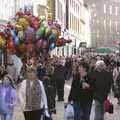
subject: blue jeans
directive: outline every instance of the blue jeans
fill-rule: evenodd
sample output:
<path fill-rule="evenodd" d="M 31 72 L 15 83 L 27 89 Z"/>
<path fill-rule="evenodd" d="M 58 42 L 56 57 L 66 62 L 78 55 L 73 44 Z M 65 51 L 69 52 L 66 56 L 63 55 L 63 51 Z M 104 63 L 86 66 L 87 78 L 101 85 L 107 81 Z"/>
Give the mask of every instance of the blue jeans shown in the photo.
<path fill-rule="evenodd" d="M 7 113 L 9 114 L 2 114 L 2 116 L 1 120 L 12 120 L 12 115 L 14 114 L 11 113 Z"/>
<path fill-rule="evenodd" d="M 104 120 L 104 102 L 100 102 L 96 100 L 95 101 L 95 116 L 94 120 Z"/>
<path fill-rule="evenodd" d="M 92 106 L 92 102 L 85 104 L 74 104 L 74 111 L 75 115 L 74 120 L 90 120 L 90 115 Z"/>

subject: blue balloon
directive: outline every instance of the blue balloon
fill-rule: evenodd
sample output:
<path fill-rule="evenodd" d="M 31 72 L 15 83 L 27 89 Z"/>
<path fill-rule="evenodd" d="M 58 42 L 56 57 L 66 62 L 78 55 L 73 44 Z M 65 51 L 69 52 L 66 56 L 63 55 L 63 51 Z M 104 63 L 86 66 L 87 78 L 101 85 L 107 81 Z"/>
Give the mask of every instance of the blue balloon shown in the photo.
<path fill-rule="evenodd" d="M 11 35 L 13 40 L 15 40 L 17 36 L 15 30 L 11 30 Z"/>
<path fill-rule="evenodd" d="M 56 36 L 54 35 L 50 35 L 48 39 L 48 48 L 49 50 L 53 50 L 56 46 Z"/>
<path fill-rule="evenodd" d="M 57 44 L 53 43 L 49 46 L 49 50 L 53 50 L 56 46 L 56 45 Z"/>
<path fill-rule="evenodd" d="M 14 41 L 15 45 L 18 46 L 20 42 L 19 43 L 19 38 L 17 36 Z"/>

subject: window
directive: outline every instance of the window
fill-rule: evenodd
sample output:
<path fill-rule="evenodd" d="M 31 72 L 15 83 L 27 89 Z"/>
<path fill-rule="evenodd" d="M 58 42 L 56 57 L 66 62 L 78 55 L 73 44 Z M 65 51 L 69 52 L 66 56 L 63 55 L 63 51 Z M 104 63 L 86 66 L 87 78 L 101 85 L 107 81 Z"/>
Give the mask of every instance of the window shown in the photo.
<path fill-rule="evenodd" d="M 99 24 L 99 20 L 97 20 L 97 24 Z"/>
<path fill-rule="evenodd" d="M 118 14 L 118 7 L 115 7 L 115 13 L 117 17 Z"/>
<path fill-rule="evenodd" d="M 104 30 L 106 27 L 106 20 L 104 20 Z"/>
<path fill-rule="evenodd" d="M 112 32 L 111 25 L 112 25 L 112 21 L 110 19 L 110 34 Z"/>
<path fill-rule="evenodd" d="M 117 28 L 118 26 L 118 22 L 116 20 L 115 24 L 115 28 L 116 34 L 118 32 Z"/>
<path fill-rule="evenodd" d="M 101 37 L 100 36 L 100 32 L 101 31 L 97 30 L 97 38 Z"/>
<path fill-rule="evenodd" d="M 104 4 L 104 15 L 106 12 L 106 4 Z"/>
<path fill-rule="evenodd" d="M 110 16 L 112 13 L 112 8 L 111 4 L 109 8 L 110 10 Z"/>

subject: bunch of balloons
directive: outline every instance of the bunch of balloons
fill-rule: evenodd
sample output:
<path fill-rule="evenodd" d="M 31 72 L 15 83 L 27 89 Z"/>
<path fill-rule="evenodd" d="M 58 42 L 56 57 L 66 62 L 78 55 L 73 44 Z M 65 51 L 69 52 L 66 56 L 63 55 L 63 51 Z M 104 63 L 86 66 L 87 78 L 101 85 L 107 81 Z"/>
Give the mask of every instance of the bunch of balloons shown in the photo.
<path fill-rule="evenodd" d="M 18 55 L 22 56 L 26 54 L 31 55 L 36 55 L 42 53 L 46 53 L 52 50 L 56 47 L 60 47 L 66 44 L 66 43 L 70 43 L 72 42 L 71 40 L 59 39 L 59 37 L 61 33 L 61 25 L 56 22 L 53 21 L 48 23 L 43 19 L 41 19 L 37 17 L 30 13 L 24 12 L 17 12 L 14 19 L 13 19 L 14 21 L 9 22 L 6 26 L 2 28 L 0 26 L 0 48 L 4 48 Z"/>

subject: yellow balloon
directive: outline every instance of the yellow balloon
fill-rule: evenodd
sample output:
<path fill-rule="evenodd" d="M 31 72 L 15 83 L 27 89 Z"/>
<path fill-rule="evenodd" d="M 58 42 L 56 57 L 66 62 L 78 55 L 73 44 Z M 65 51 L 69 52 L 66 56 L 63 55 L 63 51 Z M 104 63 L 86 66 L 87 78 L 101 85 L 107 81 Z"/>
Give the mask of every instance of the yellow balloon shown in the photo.
<path fill-rule="evenodd" d="M 18 33 L 18 37 L 21 39 L 23 39 L 24 35 L 24 32 L 23 31 L 19 31 Z"/>
<path fill-rule="evenodd" d="M 25 29 L 27 28 L 29 24 L 27 20 L 28 19 L 22 18 L 20 18 L 17 23 L 19 24 L 17 25 L 23 26 L 24 30 Z"/>
<path fill-rule="evenodd" d="M 52 29 L 51 34 L 57 36 L 55 37 L 59 37 L 59 31 L 57 29 L 53 28 Z"/>
<path fill-rule="evenodd" d="M 0 48 L 3 48 L 6 42 L 1 36 L 0 39 Z"/>
<path fill-rule="evenodd" d="M 17 31 L 23 31 L 23 26 L 22 26 L 17 23 L 15 26 Z"/>
<path fill-rule="evenodd" d="M 49 27 L 47 27 L 45 31 L 45 35 L 46 37 L 50 35 L 51 33 L 51 28 Z"/>

